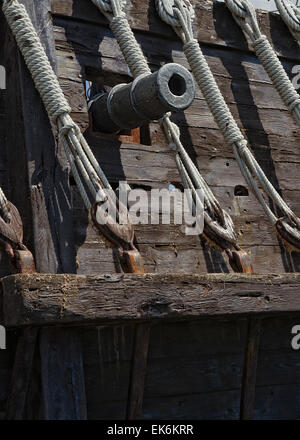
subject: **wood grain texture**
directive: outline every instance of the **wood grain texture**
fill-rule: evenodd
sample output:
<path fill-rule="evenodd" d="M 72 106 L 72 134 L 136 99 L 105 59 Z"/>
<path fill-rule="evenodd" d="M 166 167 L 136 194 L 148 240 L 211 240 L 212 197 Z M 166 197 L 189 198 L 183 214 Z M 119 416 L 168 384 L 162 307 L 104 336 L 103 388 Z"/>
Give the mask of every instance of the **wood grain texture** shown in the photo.
<path fill-rule="evenodd" d="M 8 71 L 8 84 L 6 96 L 6 105 L 8 114 L 7 135 L 6 145 L 10 153 L 8 167 L 10 183 L 12 188 L 11 199 L 19 209 L 25 225 L 25 242 L 34 252 L 38 271 L 47 272 L 75 272 L 75 255 L 74 251 L 71 225 L 72 220 L 69 200 L 70 196 L 69 187 L 68 170 L 64 156 L 61 149 L 57 144 L 54 132 L 41 99 L 35 88 L 30 74 L 10 32 L 6 27 L 5 33 L 6 37 L 5 60 Z M 51 17 L 48 0 L 37 3 L 27 0 L 22 0 L 40 37 L 53 69 L 56 70 L 56 60 Z"/>
<path fill-rule="evenodd" d="M 55 131 L 51 124 L 41 99 L 14 39 L 6 24 L 5 62 L 8 67 L 9 77 L 6 98 L 8 117 L 6 146 L 9 152 L 8 170 L 11 189 L 11 199 L 20 210 L 25 226 L 25 242 L 35 254 L 37 271 L 52 273 L 63 272 L 75 272 L 75 253 L 72 224 L 72 216 L 70 200 L 69 171 L 61 146 L 57 142 Z M 64 381 L 65 373 L 61 365 L 53 365 L 50 361 L 51 354 L 42 343 L 47 340 L 44 328 L 40 333 L 41 360 L 44 367 L 41 371 L 42 383 L 42 399 L 38 375 L 33 376 L 32 371 L 27 372 L 26 359 L 21 359 L 18 375 L 22 378 L 20 371 L 24 370 L 26 386 L 20 400 L 19 405 L 14 405 L 17 383 L 16 379 L 13 385 L 10 398 L 13 402 L 10 411 L 10 415 L 15 409 L 17 419 L 23 411 L 29 388 L 32 396 L 37 389 L 39 394 L 35 398 L 35 402 L 42 402 L 38 417 L 50 418 L 54 413 L 57 418 L 68 413 L 73 418 L 84 417 L 83 411 L 73 411 L 65 404 L 76 406 L 76 398 L 84 393 L 77 384 L 66 385 Z M 56 58 L 49 1 L 35 2 L 31 0 L 22 0 L 40 38 L 53 69 L 56 71 Z M 76 346 L 76 337 L 70 347 L 66 342 L 67 334 L 56 332 L 57 345 L 73 358 L 74 365 L 80 365 L 80 345 Z M 48 394 L 47 381 L 53 379 L 55 373 L 56 380 L 64 391 L 65 400 L 56 400 L 55 390 Z M 78 374 L 84 382 L 82 371 L 78 368 Z M 32 337 L 31 345 L 35 346 L 36 341 Z M 27 411 L 28 418 L 35 411 Z M 26 351 L 26 343 L 22 349 Z M 21 337 L 20 344 L 25 339 Z"/>
<path fill-rule="evenodd" d="M 250 40 L 245 38 L 237 24 L 224 4 L 207 0 L 191 0 L 196 12 L 195 26 L 194 27 L 198 40 L 210 44 L 218 45 L 246 51 L 251 50 Z M 162 35 L 167 39 L 174 39 L 174 33 L 172 29 L 161 21 L 155 9 L 154 0 L 131 0 L 127 2 L 126 11 L 129 17 L 131 26 L 137 31 L 149 32 L 155 35 Z M 300 57 L 297 44 L 285 25 L 277 14 L 266 12 L 268 11 L 257 10 L 259 24 L 263 33 L 267 35 L 272 42 L 278 54 L 288 58 Z M 72 16 L 74 19 L 98 24 L 107 25 L 107 22 L 101 13 L 94 7 L 87 7 L 85 0 L 66 0 L 62 2 L 59 0 L 51 0 L 52 8 L 53 13 L 65 16 Z"/>
<path fill-rule="evenodd" d="M 19 275 L 7 277 L 2 280 L 3 294 L 3 321 L 8 327 L 15 326 L 61 324 L 103 324 L 124 322 L 128 321 L 198 319 L 205 316 L 227 316 L 257 314 L 266 315 L 287 312 L 299 313 L 300 309 L 299 288 L 300 274 L 243 276 L 237 275 L 190 275 L 180 274 L 172 275 L 152 274 L 138 275 L 122 274 L 94 276 L 52 275 L 39 275 L 33 276 Z"/>
<path fill-rule="evenodd" d="M 41 331 L 40 342 L 41 365 L 43 394 L 43 402 L 44 406 L 43 419 L 48 420 L 85 420 L 87 416 L 86 410 L 87 406 L 86 399 L 83 366 L 80 339 L 80 330 L 72 329 L 48 328 Z"/>
<path fill-rule="evenodd" d="M 15 357 L 11 381 L 11 385 L 7 405 L 5 418 L 8 420 L 23 420 L 24 418 L 26 403 L 30 382 L 32 378 L 34 358 L 36 348 L 38 329 L 36 328 L 27 328 L 19 338 Z"/>
<path fill-rule="evenodd" d="M 256 420 L 294 420 L 299 418 L 299 393 L 300 381 L 299 370 L 297 366 L 299 358 L 299 350 L 292 350 L 291 345 L 291 340 L 293 336 L 291 332 L 293 326 L 299 325 L 299 318 L 290 316 L 284 316 L 280 317 L 263 319 L 260 340 L 259 358 L 257 366 L 256 389 L 256 394 L 253 417 Z"/>
<path fill-rule="evenodd" d="M 136 325 L 135 332 L 133 352 L 131 363 L 131 371 L 127 406 L 126 417 L 127 420 L 137 420 L 141 419 L 143 412 L 143 403 L 145 383 L 145 379 L 147 371 L 148 355 L 151 328 L 148 323 L 146 323 Z"/>
<path fill-rule="evenodd" d="M 240 420 L 252 420 L 255 402 L 256 378 L 258 358 L 261 327 L 261 319 L 250 318 L 248 324 L 247 338 L 245 352 L 243 371 L 243 377 L 241 395 L 241 401 Z"/>

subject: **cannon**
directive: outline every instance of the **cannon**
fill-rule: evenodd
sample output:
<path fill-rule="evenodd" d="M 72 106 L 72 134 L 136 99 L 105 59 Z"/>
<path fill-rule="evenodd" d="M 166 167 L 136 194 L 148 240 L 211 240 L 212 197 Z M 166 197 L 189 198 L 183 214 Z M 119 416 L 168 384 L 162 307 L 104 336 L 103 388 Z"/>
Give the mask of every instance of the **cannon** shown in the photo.
<path fill-rule="evenodd" d="M 112 88 L 109 93 L 101 93 L 92 98 L 89 104 L 89 110 L 92 115 L 94 129 L 101 132 L 110 133 L 115 133 L 125 129 L 131 129 L 139 127 L 148 121 L 160 119 L 167 111 L 182 111 L 190 106 L 195 96 L 195 86 L 193 78 L 186 68 L 175 63 L 169 63 L 160 68 L 156 73 L 140 75 L 132 83 L 126 84 L 120 84 Z"/>

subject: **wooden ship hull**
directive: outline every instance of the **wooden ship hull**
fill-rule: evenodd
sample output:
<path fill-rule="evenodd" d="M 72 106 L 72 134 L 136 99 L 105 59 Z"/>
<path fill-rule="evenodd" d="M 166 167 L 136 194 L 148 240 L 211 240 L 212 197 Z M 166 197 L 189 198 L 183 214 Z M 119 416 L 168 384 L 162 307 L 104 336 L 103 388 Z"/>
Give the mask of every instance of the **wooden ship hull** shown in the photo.
<path fill-rule="evenodd" d="M 251 256 L 254 275 L 234 274 L 224 254 L 210 247 L 203 237 L 185 235 L 178 225 L 135 225 L 136 239 L 147 273 L 139 275 L 120 273 L 115 252 L 94 229 L 70 172 L 65 156 L 48 119 L 46 112 L 2 13 L 0 17 L 0 60 L 6 69 L 7 85 L 0 98 L 0 183 L 7 196 L 18 209 L 23 221 L 25 245 L 34 253 L 37 274 L 11 275 L 6 253 L 1 253 L 0 323 L 7 328 L 7 349 L 0 351 L 0 419 L 223 419 L 300 419 L 300 385 L 299 352 L 291 347 L 292 328 L 300 323 L 300 253 L 287 251 L 270 225 L 261 207 L 246 186 L 230 146 L 226 144 L 199 89 L 193 103 L 185 112 L 174 113 L 173 120 L 180 126 L 185 147 L 223 207 L 231 214 L 238 234 L 238 242 Z M 84 134 L 110 182 L 116 185 L 125 180 L 135 189 L 168 188 L 170 184 L 180 189 L 181 181 L 174 158 L 158 122 L 152 122 L 138 130 L 116 136 L 94 132 L 88 113 L 85 81 L 110 86 L 133 80 L 105 17 L 87 0 L 22 0 L 31 18 L 72 109 L 71 115 Z M 299 150 L 300 130 L 285 107 L 245 37 L 224 4 L 207 0 L 195 0 L 195 31 L 204 55 L 239 126 L 247 138 L 257 160 L 274 186 L 300 216 Z M 153 72 L 167 62 L 175 62 L 189 68 L 180 42 L 172 29 L 159 19 L 153 0 L 130 0 L 125 8 L 131 25 Z M 292 68 L 300 63 L 300 48 L 278 15 L 259 10 L 260 26 L 273 45 L 287 73 L 292 77 Z"/>

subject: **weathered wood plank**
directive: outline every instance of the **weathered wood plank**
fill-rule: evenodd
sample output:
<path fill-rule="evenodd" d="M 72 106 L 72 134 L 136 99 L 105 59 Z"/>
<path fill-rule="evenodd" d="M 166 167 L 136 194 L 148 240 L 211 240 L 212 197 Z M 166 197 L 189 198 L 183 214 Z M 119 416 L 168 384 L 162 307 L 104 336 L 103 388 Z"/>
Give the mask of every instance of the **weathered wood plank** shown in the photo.
<path fill-rule="evenodd" d="M 161 319 L 175 320 L 186 319 L 198 319 L 205 316 L 226 316 L 258 314 L 263 315 L 287 312 L 292 313 L 299 313 L 300 309 L 299 288 L 300 274 L 243 276 L 236 274 L 194 275 L 177 274 L 173 275 L 152 274 L 138 275 L 120 274 L 99 276 L 43 275 L 34 276 L 19 275 L 7 277 L 2 280 L 3 292 L 3 321 L 8 327 L 15 326 L 61 324 L 98 324 Z"/>
<path fill-rule="evenodd" d="M 133 350 L 134 329 L 134 325 L 127 326 L 95 327 L 81 328 L 84 367 L 87 399 L 88 404 L 87 408 L 89 420 L 102 419 L 115 419 L 122 420 L 126 419 L 126 408 L 127 404 L 130 375 L 130 369 Z"/>
<path fill-rule="evenodd" d="M 241 395 L 241 399 L 240 420 L 251 420 L 253 417 L 253 413 L 255 400 L 256 380 L 256 376 L 258 359 L 261 325 L 261 319 L 251 318 L 248 323 L 247 341 L 246 342 L 244 363 Z"/>
<path fill-rule="evenodd" d="M 55 272 L 60 271 L 75 272 L 75 257 L 72 234 L 68 172 L 61 148 L 57 147 L 55 137 L 39 94 L 35 89 L 31 76 L 10 32 L 6 30 L 7 41 L 6 48 L 6 64 L 9 70 L 6 103 L 8 111 L 7 145 L 14 145 L 9 154 L 9 176 L 12 187 L 12 202 L 16 204 L 21 213 L 25 226 L 25 242 L 35 252 L 37 270 L 43 272 Z M 53 68 L 56 69 L 55 50 L 48 0 L 38 4 L 28 0 L 22 0 L 37 30 Z M 42 134 L 44 142 L 39 141 Z"/>
<path fill-rule="evenodd" d="M 174 419 L 189 407 L 194 417 L 199 418 L 211 417 L 238 418 L 239 390 L 241 382 L 243 347 L 245 339 L 245 319 L 227 321 L 205 320 L 191 322 L 161 323 L 152 327 L 145 387 L 143 418 L 157 417 L 161 419 L 163 414 L 166 418 Z M 134 325 L 101 327 L 92 328 L 88 327 L 82 328 L 84 347 L 84 359 L 87 382 L 88 410 L 89 419 L 124 419 L 132 353 L 132 345 Z M 210 405 L 206 406 L 206 402 L 211 400 L 211 396 L 225 396 L 219 401 L 214 411 Z M 196 408 L 191 407 L 196 395 L 198 404 Z M 159 416 L 159 411 L 164 405 L 164 412 Z M 182 410 L 180 406 L 181 401 L 186 409 Z M 169 408 L 166 407 L 169 400 Z M 234 407 L 234 412 L 230 411 Z"/>
<path fill-rule="evenodd" d="M 192 0 L 196 12 L 195 31 L 199 41 L 210 44 L 219 45 L 246 51 L 252 50 L 251 46 L 235 22 L 230 13 L 224 4 L 207 0 Z M 174 39 L 175 35 L 171 28 L 162 22 L 155 11 L 154 1 L 150 0 L 132 0 L 127 2 L 127 6 L 126 11 L 130 19 L 131 26 L 137 31 L 146 32 L 150 32 L 153 34 L 163 35 L 165 39 Z M 264 11 L 258 10 L 258 18 L 262 32 L 266 34 L 273 44 L 279 55 L 299 59 L 300 55 L 299 47 L 278 15 Z M 52 0 L 52 10 L 54 14 L 70 16 L 77 20 L 81 20 L 102 25 L 107 23 L 105 19 L 99 11 L 92 5 L 87 5 L 85 0 L 66 0 L 62 2 L 59 0 Z"/>
<path fill-rule="evenodd" d="M 143 403 L 145 380 L 147 370 L 148 354 L 150 335 L 150 325 L 146 323 L 147 324 L 139 324 L 136 326 L 133 353 L 131 364 L 131 374 L 129 388 L 128 401 L 126 415 L 126 419 L 131 420 L 138 420 L 142 417 L 143 409 Z"/>
<path fill-rule="evenodd" d="M 145 398 L 144 407 L 143 419 L 148 420 L 238 420 L 239 416 L 239 390 L 223 390 L 219 392 L 192 394 L 183 394 L 175 396 L 163 396 L 158 399 L 157 396 L 153 398 Z"/>
<path fill-rule="evenodd" d="M 24 420 L 26 400 L 30 382 L 32 378 L 33 364 L 37 340 L 38 328 L 27 328 L 19 338 L 15 358 L 11 381 L 11 385 L 7 405 L 6 414 L 5 418 L 8 420 Z"/>
<path fill-rule="evenodd" d="M 129 79 L 128 70 L 116 42 L 111 34 L 107 34 L 107 30 L 102 28 L 94 28 L 82 23 L 57 19 L 56 21 L 55 34 L 57 53 L 59 61 L 59 74 L 62 79 L 62 83 L 66 85 L 66 78 L 73 78 L 70 87 L 65 88 L 66 92 L 70 94 L 70 98 L 77 96 L 77 101 L 79 94 L 70 93 L 70 88 L 80 87 L 78 75 L 84 74 L 84 67 L 88 68 L 85 75 L 89 76 L 90 67 L 99 74 L 95 81 L 105 82 L 105 77 L 115 77 L 116 82 L 122 81 L 116 77 L 123 75 L 123 81 Z M 241 119 L 243 123 L 247 121 L 246 113 L 261 116 L 262 122 L 265 126 L 267 120 L 262 110 L 267 109 L 272 110 L 273 117 L 286 109 L 263 68 L 257 61 L 255 57 L 238 52 L 218 50 L 209 46 L 202 49 L 226 99 L 233 108 L 235 118 Z M 187 67 L 187 62 L 182 52 L 182 47 L 175 40 L 168 43 L 150 34 L 141 36 L 143 49 L 152 68 L 156 70 L 164 62 L 177 62 Z M 296 62 L 285 62 L 284 66 L 289 76 L 293 76 L 292 69 Z M 244 128 L 249 129 L 256 129 L 260 122 L 254 119 Z M 198 118 L 201 110 L 201 119 L 203 119 L 203 111 L 208 108 L 202 104 L 202 108 L 196 107 Z M 83 98 L 79 108 L 82 113 L 86 105 Z M 195 109 L 195 104 L 184 113 L 189 114 Z M 292 118 L 287 116 L 292 127 L 296 128 Z M 270 124 L 263 128 L 268 132 L 272 131 Z M 208 127 L 215 127 L 212 117 Z M 239 112 L 234 108 L 233 103 L 239 104 Z M 196 97 L 203 98 L 199 91 Z M 74 104 L 74 112 L 79 107 Z M 160 52 L 155 48 L 160 46 Z M 255 121 L 257 125 L 252 128 Z M 276 131 L 279 136 L 281 131 Z"/>
<path fill-rule="evenodd" d="M 41 367 L 43 391 L 43 405 L 44 409 L 43 418 L 46 420 L 85 420 L 87 417 L 86 409 L 87 407 L 85 391 L 84 375 L 82 358 L 80 340 L 80 332 L 75 329 L 46 328 L 41 331 L 40 341 Z"/>
<path fill-rule="evenodd" d="M 6 29 L 5 33 L 7 37 L 6 62 L 10 71 L 7 98 L 9 117 L 7 144 L 10 148 L 9 161 L 10 180 L 13 190 L 11 199 L 20 210 L 26 224 L 25 233 L 25 242 L 34 250 L 37 270 L 41 272 L 75 272 L 76 268 L 70 197 L 69 172 L 61 146 L 57 144 L 56 137 L 40 97 L 35 88 L 30 74 L 10 32 Z M 54 413 L 58 417 L 65 413 L 66 409 L 63 402 L 55 401 L 55 393 L 47 393 L 48 380 L 53 380 L 54 370 L 56 380 L 64 391 L 65 398 L 71 406 L 80 394 L 76 386 L 65 386 L 65 372 L 61 367 L 57 369 L 57 365 L 51 365 L 49 352 L 43 344 L 46 339 L 45 330 L 41 330 L 40 335 L 43 366 L 49 361 L 49 368 L 43 368 L 41 377 L 43 386 L 45 417 L 49 418 Z M 56 60 L 49 0 L 38 2 L 22 0 L 40 37 L 53 69 L 56 70 Z M 74 364 L 80 363 L 79 346 L 75 351 L 75 337 L 72 346 L 67 346 L 65 333 L 61 332 L 58 343 L 73 359 Z M 75 418 L 85 417 L 83 412 L 70 410 L 69 415 Z M 78 375 L 84 381 L 82 370 L 78 369 Z M 26 398 L 25 392 L 21 404 Z"/>

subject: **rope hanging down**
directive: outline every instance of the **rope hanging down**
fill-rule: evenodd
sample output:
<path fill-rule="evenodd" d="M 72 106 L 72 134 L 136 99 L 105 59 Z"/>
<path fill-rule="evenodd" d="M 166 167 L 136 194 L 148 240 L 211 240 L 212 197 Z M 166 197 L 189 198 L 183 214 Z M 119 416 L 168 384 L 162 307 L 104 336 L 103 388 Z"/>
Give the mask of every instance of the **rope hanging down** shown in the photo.
<path fill-rule="evenodd" d="M 290 31 L 294 36 L 297 41 L 300 41 L 300 12 L 299 8 L 288 0 L 275 0 L 276 5 L 282 19 L 288 27 Z"/>
<path fill-rule="evenodd" d="M 159 15 L 164 21 L 172 26 L 174 30 L 183 42 L 184 52 L 190 65 L 195 78 L 219 127 L 223 134 L 226 141 L 232 145 L 235 156 L 242 173 L 248 185 L 262 206 L 265 212 L 276 231 L 284 241 L 294 250 L 300 250 L 300 221 L 289 207 L 280 196 L 269 181 L 248 147 L 247 142 L 237 125 L 223 97 L 196 39 L 194 39 L 192 25 L 193 12 L 192 7 L 188 2 L 180 0 L 174 0 L 174 6 L 171 14 L 166 8 L 164 0 L 157 0 L 156 4 Z M 279 219 L 270 208 L 264 198 L 262 193 L 258 187 L 258 183 L 261 185 L 265 193 L 272 199 L 274 203 L 281 211 L 285 217 Z M 226 0 L 227 4 L 231 0 Z"/>
<path fill-rule="evenodd" d="M 105 175 L 76 123 L 72 119 L 69 114 L 71 110 L 50 63 L 25 7 L 16 0 L 3 0 L 3 11 L 9 25 L 33 79 L 36 88 L 42 99 L 50 119 L 58 127 L 59 135 L 61 140 L 75 180 L 87 210 L 91 210 L 93 219 L 100 232 L 111 242 L 119 247 L 121 260 L 124 250 L 132 253 L 129 258 L 136 252 L 133 258 L 141 259 L 133 244 L 134 232 L 129 220 L 127 209 L 122 205 L 123 219 L 127 218 L 127 224 L 120 225 L 108 216 L 105 224 L 97 222 L 98 207 L 104 202 L 111 203 L 114 208 L 114 201 L 109 196 L 112 189 Z"/>
<path fill-rule="evenodd" d="M 282 66 L 274 50 L 270 44 L 266 36 L 261 33 L 258 23 L 255 9 L 248 0 L 225 0 L 225 2 L 232 14 L 235 20 L 246 34 L 250 37 L 252 44 L 256 54 L 263 66 L 284 103 L 293 115 L 298 125 L 300 126 L 300 98 Z"/>
<path fill-rule="evenodd" d="M 231 217 L 223 210 L 212 192 L 185 150 L 180 139 L 180 132 L 179 127 L 170 120 L 170 114 L 168 113 L 162 118 L 160 122 L 170 146 L 175 154 L 175 160 L 185 189 L 190 189 L 196 201 L 201 204 L 197 191 L 202 189 L 204 197 L 204 230 L 203 235 L 207 238 L 210 243 L 221 251 L 226 251 L 233 269 L 239 272 L 249 270 L 243 264 L 247 259 L 247 255 L 237 244 L 237 239 Z M 140 75 L 152 73 L 149 67 L 141 49 L 137 42 L 128 22 L 124 9 L 125 0 L 91 0 L 107 18 L 125 59 L 134 78 Z M 194 205 L 190 208 L 194 211 Z"/>

